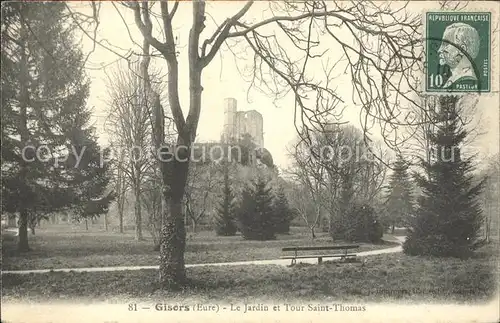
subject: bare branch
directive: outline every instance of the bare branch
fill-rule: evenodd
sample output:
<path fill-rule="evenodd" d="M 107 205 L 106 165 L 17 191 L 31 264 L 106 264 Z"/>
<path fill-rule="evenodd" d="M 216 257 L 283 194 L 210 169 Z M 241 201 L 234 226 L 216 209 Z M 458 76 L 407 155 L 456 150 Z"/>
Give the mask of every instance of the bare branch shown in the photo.
<path fill-rule="evenodd" d="M 242 9 L 232 17 L 227 19 L 224 23 L 219 26 L 213 36 L 205 41 L 202 47 L 202 51 L 201 64 L 204 67 L 208 65 L 212 60 L 215 55 L 219 50 L 222 44 L 229 36 L 229 32 L 232 27 L 237 24 L 239 19 L 244 16 L 246 12 L 250 9 L 254 1 L 248 1 Z M 209 53 L 205 56 L 205 52 L 207 45 L 213 43 L 214 43 Z"/>
<path fill-rule="evenodd" d="M 103 44 L 102 41 L 97 40 L 96 35 L 97 26 L 94 30 L 94 35 L 92 35 L 85 29 L 77 18 L 75 13 L 70 9 L 67 3 L 65 3 L 67 9 L 70 14 L 70 15 L 75 23 L 84 34 L 90 39 L 91 39 L 94 45 L 97 44 L 103 48 L 111 52 L 121 58 L 125 60 L 129 60 L 131 53 L 132 55 L 132 51 L 130 50 L 127 55 L 123 55 L 110 48 L 110 47 Z"/>
<path fill-rule="evenodd" d="M 175 1 L 174 5 L 172 9 L 172 10 L 169 15 L 169 19 L 172 20 L 177 10 L 179 5 L 179 1 Z"/>

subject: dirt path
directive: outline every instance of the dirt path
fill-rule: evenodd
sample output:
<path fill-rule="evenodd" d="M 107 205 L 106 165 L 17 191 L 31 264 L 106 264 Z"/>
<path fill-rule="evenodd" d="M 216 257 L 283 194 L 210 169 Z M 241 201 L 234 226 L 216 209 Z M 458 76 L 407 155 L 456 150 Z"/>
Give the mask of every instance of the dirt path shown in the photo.
<path fill-rule="evenodd" d="M 154 266 L 123 266 L 101 267 L 73 268 L 46 269 L 30 270 L 12 270 L 2 271 L 2 274 L 6 273 L 11 274 L 29 274 L 38 273 L 61 272 L 95 272 L 118 271 L 132 270 L 153 269 L 158 269 L 158 265 Z M 290 265 L 290 260 L 286 259 L 272 259 L 270 260 L 258 260 L 234 262 L 214 263 L 192 264 L 187 264 L 186 268 L 206 266 L 229 266 L 252 265 L 280 265 L 285 266 Z M 402 245 L 384 249 L 366 251 L 357 253 L 358 257 L 363 257 L 382 254 L 402 252 Z M 316 263 L 318 259 L 313 258 L 309 259 L 301 259 L 297 262 L 304 263 Z M 404 236 L 398 236 L 394 241 L 402 244 L 405 238 Z"/>

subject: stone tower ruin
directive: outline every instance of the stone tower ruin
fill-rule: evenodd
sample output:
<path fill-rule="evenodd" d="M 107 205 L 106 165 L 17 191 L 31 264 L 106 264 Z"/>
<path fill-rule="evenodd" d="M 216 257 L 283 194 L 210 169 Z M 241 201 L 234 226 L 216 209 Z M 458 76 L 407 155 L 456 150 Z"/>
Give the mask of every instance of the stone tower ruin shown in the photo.
<path fill-rule="evenodd" d="M 255 110 L 243 111 L 237 111 L 237 101 L 233 98 L 226 98 L 224 101 L 224 120 L 222 136 L 222 141 L 227 142 L 231 140 L 237 140 L 243 137 L 244 134 L 249 134 L 253 139 L 255 144 L 259 147 L 264 147 L 263 128 L 263 118 L 261 114 Z"/>

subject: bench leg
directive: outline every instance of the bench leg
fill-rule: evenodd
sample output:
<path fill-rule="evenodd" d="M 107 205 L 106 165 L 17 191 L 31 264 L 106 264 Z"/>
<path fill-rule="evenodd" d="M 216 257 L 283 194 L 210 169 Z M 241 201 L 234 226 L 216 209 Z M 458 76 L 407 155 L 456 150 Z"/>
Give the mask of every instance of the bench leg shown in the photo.
<path fill-rule="evenodd" d="M 321 264 L 322 262 L 322 257 L 318 257 L 318 264 Z"/>

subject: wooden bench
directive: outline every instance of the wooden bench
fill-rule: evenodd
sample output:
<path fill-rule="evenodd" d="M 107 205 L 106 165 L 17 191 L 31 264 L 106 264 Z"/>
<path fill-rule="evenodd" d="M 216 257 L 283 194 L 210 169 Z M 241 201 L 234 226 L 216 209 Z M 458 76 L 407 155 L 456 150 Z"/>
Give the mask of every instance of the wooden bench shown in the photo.
<path fill-rule="evenodd" d="M 289 252 L 293 251 L 294 255 L 282 256 L 281 259 L 291 259 L 291 265 L 296 264 L 296 259 L 314 258 L 318 258 L 318 264 L 322 263 L 323 258 L 333 258 L 338 257 L 342 260 L 352 260 L 356 259 L 356 253 L 350 252 L 350 250 L 359 248 L 359 245 L 340 245 L 336 246 L 320 246 L 288 247 L 282 248 L 282 252 Z M 298 252 L 303 251 L 324 251 L 327 250 L 342 250 L 342 253 L 334 254 L 303 255 L 299 255 Z"/>

